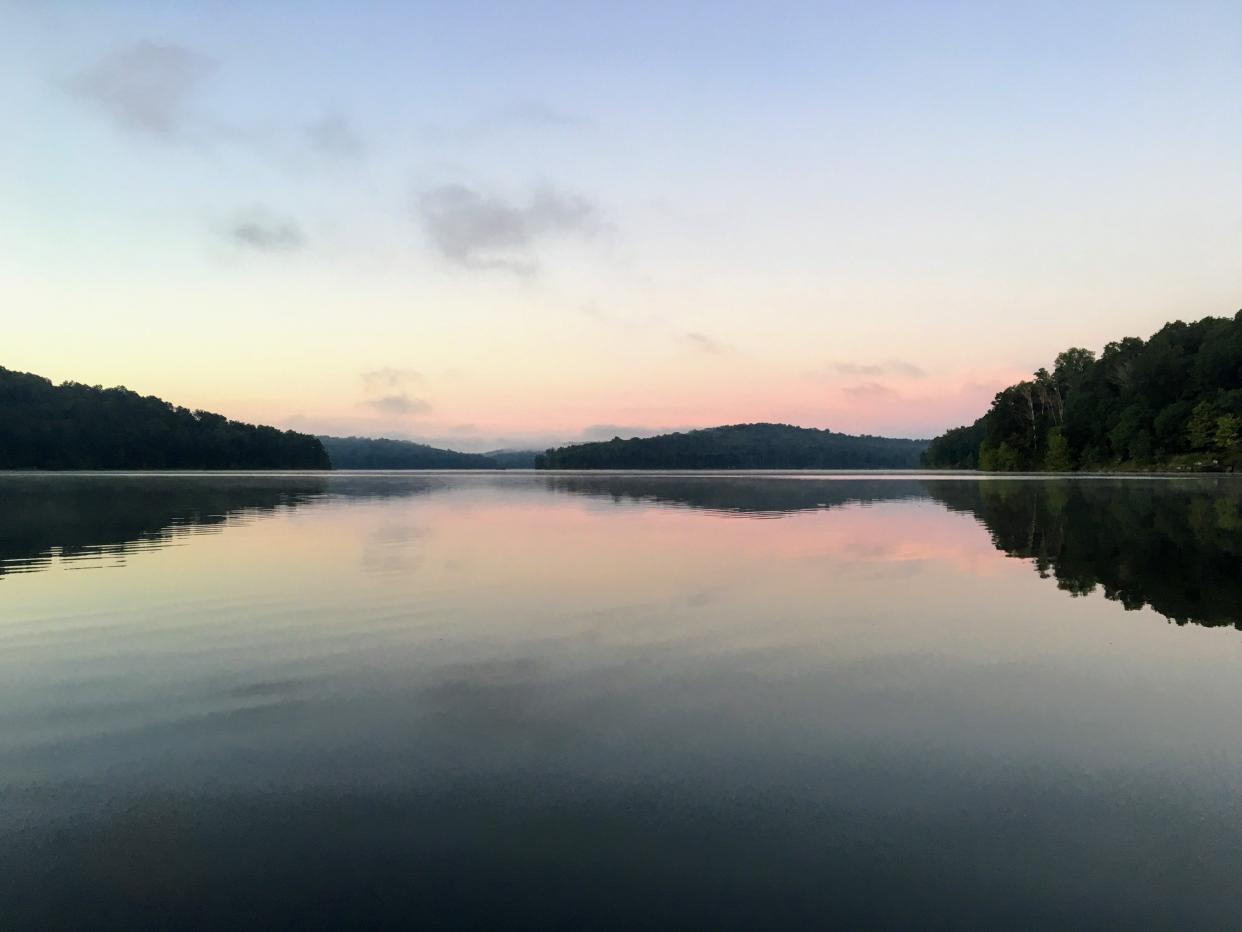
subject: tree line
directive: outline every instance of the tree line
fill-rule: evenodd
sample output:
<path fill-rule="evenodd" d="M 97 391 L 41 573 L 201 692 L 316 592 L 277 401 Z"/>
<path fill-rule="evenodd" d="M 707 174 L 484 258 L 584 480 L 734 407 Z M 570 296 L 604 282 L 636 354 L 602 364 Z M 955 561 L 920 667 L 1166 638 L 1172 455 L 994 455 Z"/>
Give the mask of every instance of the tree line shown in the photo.
<path fill-rule="evenodd" d="M 44 377 L 0 368 L 0 469 L 92 470 L 296 468 L 325 469 L 331 465 L 322 443 L 314 436 L 234 421 L 215 413 L 176 406 L 153 396 L 143 396 L 122 387 L 104 388 L 71 382 L 55 385 Z"/>
<path fill-rule="evenodd" d="M 1129 468 L 1233 469 L 1242 467 L 1242 313 L 1233 317 L 1169 323 L 1146 341 L 1132 336 L 1107 345 L 1099 356 L 1087 349 L 1072 348 L 1058 355 L 1051 371 L 1041 367 L 1032 377 L 997 393 L 988 412 L 971 425 L 955 428 L 932 440 L 922 460 L 925 466 L 939 468 L 976 468 L 992 471 L 1061 471 Z"/>
<path fill-rule="evenodd" d="M 335 469 L 502 469 L 501 463 L 489 455 L 458 452 L 409 441 L 380 438 L 319 436 Z"/>
<path fill-rule="evenodd" d="M 832 431 L 777 424 L 760 423 L 733 425 L 626 440 L 616 437 L 609 441 L 578 444 L 548 450 L 536 459 L 536 468 L 547 469 L 903 469 L 916 467 L 928 441 L 840 434 Z"/>

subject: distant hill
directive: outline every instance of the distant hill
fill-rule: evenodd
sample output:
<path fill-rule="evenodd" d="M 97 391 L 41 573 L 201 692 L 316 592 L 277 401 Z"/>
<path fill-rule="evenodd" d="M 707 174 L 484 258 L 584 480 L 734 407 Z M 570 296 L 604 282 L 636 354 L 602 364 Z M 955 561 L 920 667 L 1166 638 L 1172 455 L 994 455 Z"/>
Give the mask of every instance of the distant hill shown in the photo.
<path fill-rule="evenodd" d="M 916 467 L 929 441 L 846 435 L 830 431 L 779 424 L 760 423 L 725 426 L 652 437 L 579 444 L 548 450 L 538 458 L 537 468 L 550 469 L 902 469 Z"/>
<path fill-rule="evenodd" d="M 506 449 L 486 452 L 484 455 L 496 462 L 501 468 L 510 469 L 530 469 L 535 468 L 536 460 L 541 454 L 536 450 L 516 450 Z"/>
<path fill-rule="evenodd" d="M 1029 379 L 998 392 L 987 412 L 971 425 L 952 429 L 931 442 L 924 461 L 930 467 L 960 467 L 999 471 L 1050 471 L 1164 468 L 1242 470 L 1242 313 L 1232 317 L 1168 323 L 1147 341 L 1132 336 L 1106 345 L 1099 356 L 1085 348 L 1072 348 L 1058 355 L 1051 372 L 1041 368 Z"/>
<path fill-rule="evenodd" d="M 334 468 L 343 469 L 495 469 L 501 466 L 496 460 L 486 455 L 456 452 L 410 441 L 381 438 L 319 436 Z"/>
<path fill-rule="evenodd" d="M 302 468 L 325 469 L 330 463 L 321 442 L 313 436 L 238 422 L 218 414 L 176 406 L 153 396 L 143 396 L 122 387 L 106 388 L 67 382 L 57 386 L 44 377 L 0 368 L 0 469 L 98 470 Z"/>

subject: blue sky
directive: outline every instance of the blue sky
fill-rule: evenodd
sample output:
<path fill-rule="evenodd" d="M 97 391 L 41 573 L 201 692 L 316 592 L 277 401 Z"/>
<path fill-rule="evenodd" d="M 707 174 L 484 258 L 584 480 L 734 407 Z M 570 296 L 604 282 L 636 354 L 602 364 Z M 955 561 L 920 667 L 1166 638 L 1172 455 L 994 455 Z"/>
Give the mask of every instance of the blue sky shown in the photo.
<path fill-rule="evenodd" d="M 1242 6 L 1235 3 L 656 4 L 522 3 L 7 3 L 0 6 L 0 113 L 9 132 L 0 152 L 0 306 L 6 334 L 0 365 L 93 383 L 120 384 L 239 417 L 310 429 L 419 437 L 471 448 L 742 420 L 778 420 L 848 430 L 924 436 L 978 415 L 995 389 L 1069 347 L 1151 332 L 1167 319 L 1231 313 L 1242 304 Z"/>

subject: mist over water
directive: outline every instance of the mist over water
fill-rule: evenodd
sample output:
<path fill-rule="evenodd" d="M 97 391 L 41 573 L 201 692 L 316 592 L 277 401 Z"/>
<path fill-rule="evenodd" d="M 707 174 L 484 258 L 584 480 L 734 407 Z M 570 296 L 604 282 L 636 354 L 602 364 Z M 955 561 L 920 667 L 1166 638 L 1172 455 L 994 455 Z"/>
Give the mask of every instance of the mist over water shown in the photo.
<path fill-rule="evenodd" d="M 13 928 L 461 927 L 506 928 L 1007 927 L 1235 928 L 1242 917 L 1242 718 L 1242 482 L 1231 478 L 1003 479 L 918 475 L 509 474 L 0 475 L 0 913 Z"/>

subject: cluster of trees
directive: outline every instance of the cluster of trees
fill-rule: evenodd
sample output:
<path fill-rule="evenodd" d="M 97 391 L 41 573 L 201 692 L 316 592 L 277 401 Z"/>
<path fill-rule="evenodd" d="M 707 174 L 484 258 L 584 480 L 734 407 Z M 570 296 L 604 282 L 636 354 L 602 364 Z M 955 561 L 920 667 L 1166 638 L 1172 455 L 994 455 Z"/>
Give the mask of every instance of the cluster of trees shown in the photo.
<path fill-rule="evenodd" d="M 726 426 L 650 437 L 579 444 L 548 450 L 537 458 L 536 469 L 903 469 L 917 466 L 928 441 L 851 435 L 787 425 L 762 423 Z"/>
<path fill-rule="evenodd" d="M 319 436 L 320 440 L 327 451 L 333 467 L 343 469 L 501 469 L 501 464 L 489 455 L 463 453 L 408 441 L 383 438 L 345 437 Z"/>
<path fill-rule="evenodd" d="M 313 436 L 233 421 L 217 414 L 178 407 L 153 396 L 143 396 L 121 387 L 105 388 L 69 382 L 57 386 L 40 376 L 0 368 L 0 469 L 162 469 L 327 468 L 331 465 L 321 442 Z"/>
<path fill-rule="evenodd" d="M 1100 356 L 1077 347 L 1059 354 L 1051 372 L 1042 368 L 1031 378 L 998 392 L 988 412 L 974 424 L 949 431 L 932 441 L 924 457 L 924 466 L 1010 471 L 1061 471 L 1133 466 L 1137 467 L 1234 468 L 1242 465 L 1242 313 L 1230 318 L 1205 318 L 1194 323 L 1170 322 L 1147 341 L 1132 337 L 1108 344 Z"/>
<path fill-rule="evenodd" d="M 500 449 L 488 452 L 484 455 L 493 460 L 501 469 L 533 469 L 540 452 L 532 450 Z"/>

